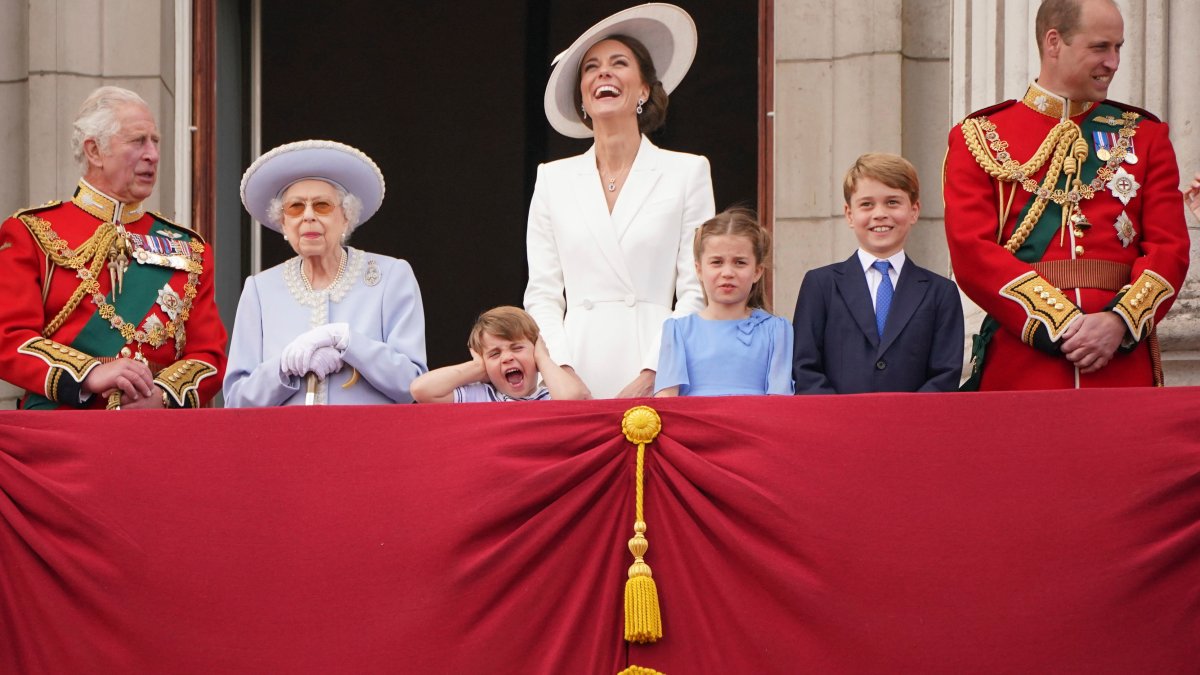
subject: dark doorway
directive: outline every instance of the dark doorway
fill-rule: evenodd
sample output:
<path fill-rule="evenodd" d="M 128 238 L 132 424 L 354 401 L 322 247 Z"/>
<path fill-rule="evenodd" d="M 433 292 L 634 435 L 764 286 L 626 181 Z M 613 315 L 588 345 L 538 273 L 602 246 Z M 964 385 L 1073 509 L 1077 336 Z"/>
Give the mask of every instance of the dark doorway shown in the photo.
<path fill-rule="evenodd" d="M 477 313 L 500 304 L 520 305 L 526 280 L 525 223 L 537 163 L 584 152 L 591 143 L 558 136 L 543 118 L 542 98 L 552 58 L 594 22 L 633 3 L 604 0 L 529 0 L 525 2 L 386 3 L 352 0 L 318 4 L 264 0 L 262 14 L 262 150 L 303 138 L 326 138 L 352 144 L 377 161 L 388 182 L 383 208 L 351 240 L 356 247 L 409 260 L 422 287 L 430 367 L 466 360 L 466 336 Z M 720 3 L 679 1 L 694 17 L 700 32 L 696 63 L 672 98 L 667 127 L 651 138 L 659 147 L 707 155 L 711 161 L 718 210 L 735 202 L 755 205 L 757 189 L 758 0 L 726 0 Z M 266 231 L 263 250 L 264 270 L 293 255 L 283 240 Z"/>

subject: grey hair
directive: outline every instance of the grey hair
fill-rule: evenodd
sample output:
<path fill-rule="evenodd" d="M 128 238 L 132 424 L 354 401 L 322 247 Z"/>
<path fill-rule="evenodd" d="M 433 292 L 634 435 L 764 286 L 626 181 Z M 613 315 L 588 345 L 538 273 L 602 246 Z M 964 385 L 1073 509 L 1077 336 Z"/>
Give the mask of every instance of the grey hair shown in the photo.
<path fill-rule="evenodd" d="M 330 181 L 318 177 L 311 180 L 320 180 L 329 184 L 336 190 L 340 204 L 347 222 L 347 236 L 354 230 L 359 223 L 363 207 L 362 200 L 339 185 Z M 282 195 L 291 185 L 282 190 L 279 196 L 274 198 L 269 202 L 267 213 L 270 223 L 282 229 L 282 214 L 283 204 Z"/>
<path fill-rule="evenodd" d="M 84 149 L 86 139 L 93 139 L 102 151 L 107 151 L 111 137 L 121 129 L 115 110 L 122 105 L 137 104 L 149 108 L 145 100 L 134 91 L 114 86 L 103 86 L 93 91 L 83 103 L 73 123 L 71 142 L 73 157 L 79 166 L 81 173 L 86 173 L 89 165 Z"/>

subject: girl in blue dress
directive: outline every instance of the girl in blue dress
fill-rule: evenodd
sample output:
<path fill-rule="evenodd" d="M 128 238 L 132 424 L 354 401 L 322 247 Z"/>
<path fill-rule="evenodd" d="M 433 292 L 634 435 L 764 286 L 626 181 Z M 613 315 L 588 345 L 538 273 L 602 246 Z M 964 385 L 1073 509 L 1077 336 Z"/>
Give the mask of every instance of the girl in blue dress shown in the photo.
<path fill-rule="evenodd" d="M 655 382 L 656 396 L 699 395 L 709 396 L 734 395 L 792 394 L 793 331 L 787 319 L 769 313 L 762 281 L 771 246 L 771 235 L 759 225 L 753 210 L 734 208 L 723 212 L 706 222 L 696 232 L 693 249 L 696 269 L 704 291 L 706 306 L 699 313 L 664 321 L 660 357 Z"/>

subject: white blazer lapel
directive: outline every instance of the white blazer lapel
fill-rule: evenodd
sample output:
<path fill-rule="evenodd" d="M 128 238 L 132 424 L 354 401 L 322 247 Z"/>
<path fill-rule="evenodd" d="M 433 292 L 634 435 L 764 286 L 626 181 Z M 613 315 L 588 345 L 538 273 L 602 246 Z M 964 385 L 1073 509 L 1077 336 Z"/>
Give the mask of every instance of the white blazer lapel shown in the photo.
<path fill-rule="evenodd" d="M 587 229 L 591 232 L 600 252 L 623 284 L 632 291 L 633 284 L 612 223 L 596 167 L 594 146 L 580 156 L 571 179 L 572 187 L 579 213 Z"/>
<path fill-rule="evenodd" d="M 639 149 L 628 176 L 616 201 L 611 217 L 614 232 L 617 241 L 621 240 L 635 217 L 653 190 L 661 175 L 659 166 L 660 152 L 643 134 Z"/>

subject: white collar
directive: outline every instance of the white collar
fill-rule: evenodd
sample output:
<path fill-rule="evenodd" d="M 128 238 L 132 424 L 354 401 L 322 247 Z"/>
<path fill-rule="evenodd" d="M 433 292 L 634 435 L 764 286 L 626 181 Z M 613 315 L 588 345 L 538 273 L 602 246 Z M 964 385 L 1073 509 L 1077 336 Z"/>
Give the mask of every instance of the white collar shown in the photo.
<path fill-rule="evenodd" d="M 860 248 L 857 251 L 858 257 L 863 269 L 864 274 L 869 270 L 876 261 L 880 259 Z M 901 250 L 900 251 L 886 259 L 899 276 L 906 261 L 905 251 Z"/>

